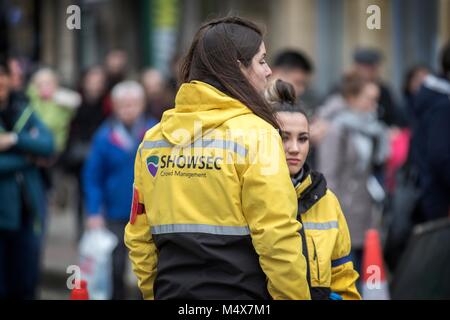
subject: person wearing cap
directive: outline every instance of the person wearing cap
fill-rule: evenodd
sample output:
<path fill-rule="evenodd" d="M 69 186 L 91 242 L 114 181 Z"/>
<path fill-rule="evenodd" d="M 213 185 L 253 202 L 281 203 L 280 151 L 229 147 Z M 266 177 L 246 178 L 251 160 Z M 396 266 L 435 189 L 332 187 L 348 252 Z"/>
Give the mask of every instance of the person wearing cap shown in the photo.
<path fill-rule="evenodd" d="M 353 55 L 353 71 L 366 81 L 372 81 L 377 83 L 380 90 L 380 94 L 378 102 L 378 108 L 377 110 L 379 119 L 388 126 L 401 126 L 405 124 L 405 122 L 400 113 L 389 88 L 381 79 L 380 70 L 383 57 L 380 51 L 372 48 L 361 48 L 356 50 Z"/>
<path fill-rule="evenodd" d="M 0 208 L 0 299 L 33 299 L 38 281 L 41 245 L 44 227 L 46 206 L 44 185 L 37 164 L 54 153 L 54 146 L 52 134 L 39 119 L 35 114 L 24 95 L 13 92 L 10 71 L 7 63 L 2 61 L 0 65 Z"/>

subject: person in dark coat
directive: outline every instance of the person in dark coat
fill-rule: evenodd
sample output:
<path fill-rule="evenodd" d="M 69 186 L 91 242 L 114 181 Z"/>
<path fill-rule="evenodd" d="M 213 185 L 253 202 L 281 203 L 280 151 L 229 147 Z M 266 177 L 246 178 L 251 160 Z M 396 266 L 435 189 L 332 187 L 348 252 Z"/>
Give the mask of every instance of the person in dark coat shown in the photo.
<path fill-rule="evenodd" d="M 378 84 L 380 91 L 378 102 L 378 118 L 385 124 L 390 127 L 393 126 L 402 126 L 405 124 L 405 120 L 388 86 L 380 78 L 380 69 L 383 56 L 381 54 L 378 50 L 370 48 L 360 48 L 355 51 L 353 57 L 353 69 L 358 75 L 367 80 L 376 82 Z"/>
<path fill-rule="evenodd" d="M 0 61 L 0 209 L 0 299 L 33 299 L 38 281 L 42 237 L 45 226 L 45 213 L 46 209 L 44 184 L 37 163 L 41 163 L 54 152 L 53 138 L 50 132 L 33 112 L 26 97 L 22 94 L 12 92 L 9 70 L 6 63 Z"/>
<path fill-rule="evenodd" d="M 80 240 L 84 227 L 84 212 L 83 210 L 81 172 L 85 161 L 88 155 L 93 138 L 96 131 L 100 126 L 106 117 L 103 111 L 103 103 L 106 93 L 106 76 L 105 72 L 101 66 L 93 66 L 87 70 L 81 79 L 80 86 L 80 93 L 82 98 L 82 102 L 71 124 L 68 147 L 61 161 L 67 172 L 75 177 L 77 181 L 79 195 L 77 199 L 77 235 Z"/>
<path fill-rule="evenodd" d="M 427 221 L 449 216 L 450 212 L 450 98 L 450 41 L 442 51 L 441 58 L 442 75 L 438 76 L 431 75 L 427 76 L 413 104 L 414 120 L 413 133 L 411 145 L 412 160 L 419 170 L 420 176 L 419 182 L 422 192 L 420 207 L 425 221 Z"/>

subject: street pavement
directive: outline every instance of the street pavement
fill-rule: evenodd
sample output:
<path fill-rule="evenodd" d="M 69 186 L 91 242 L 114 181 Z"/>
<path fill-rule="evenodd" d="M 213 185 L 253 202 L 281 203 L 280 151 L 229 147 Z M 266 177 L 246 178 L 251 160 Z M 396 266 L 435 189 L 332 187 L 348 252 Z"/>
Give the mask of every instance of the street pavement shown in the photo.
<path fill-rule="evenodd" d="M 71 274 L 67 273 L 68 266 L 78 264 L 78 246 L 76 220 L 76 211 L 75 206 L 77 194 L 75 181 L 66 176 L 61 176 L 58 183 L 54 186 L 54 192 L 50 195 L 46 234 L 42 256 L 42 265 L 40 285 L 37 292 L 37 299 L 54 300 L 65 300 L 70 298 L 70 291 L 67 287 L 66 283 L 68 278 Z M 130 268 L 127 269 L 126 280 L 130 299 L 136 299 L 140 296 L 136 285 L 137 281 Z"/>

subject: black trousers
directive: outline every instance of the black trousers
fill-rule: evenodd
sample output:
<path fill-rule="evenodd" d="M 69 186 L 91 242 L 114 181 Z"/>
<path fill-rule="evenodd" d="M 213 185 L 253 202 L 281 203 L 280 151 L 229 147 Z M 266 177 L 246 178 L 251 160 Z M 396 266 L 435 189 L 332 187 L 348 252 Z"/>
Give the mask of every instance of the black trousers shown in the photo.
<path fill-rule="evenodd" d="M 0 230 L 0 299 L 22 299 L 30 300 L 35 299 L 36 289 L 39 276 L 41 244 L 41 237 L 34 232 L 31 223 L 27 223 L 26 225 L 22 225 L 20 229 L 15 231 Z"/>
<path fill-rule="evenodd" d="M 125 279 L 126 266 L 128 259 L 128 251 L 124 243 L 124 231 L 125 227 L 128 222 L 127 220 L 125 221 L 107 220 L 106 223 L 108 229 L 113 233 L 114 233 L 118 240 L 118 243 L 112 254 L 112 289 L 113 287 L 112 298 L 114 300 L 124 300 L 127 296 L 126 292 Z"/>

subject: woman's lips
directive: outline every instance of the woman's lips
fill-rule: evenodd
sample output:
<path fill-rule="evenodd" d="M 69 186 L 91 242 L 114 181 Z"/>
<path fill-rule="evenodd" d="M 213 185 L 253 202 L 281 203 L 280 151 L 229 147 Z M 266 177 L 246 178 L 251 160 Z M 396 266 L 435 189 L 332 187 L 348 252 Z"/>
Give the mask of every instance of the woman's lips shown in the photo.
<path fill-rule="evenodd" d="M 296 165 L 300 163 L 300 160 L 298 159 L 287 159 L 287 162 L 292 165 Z"/>

